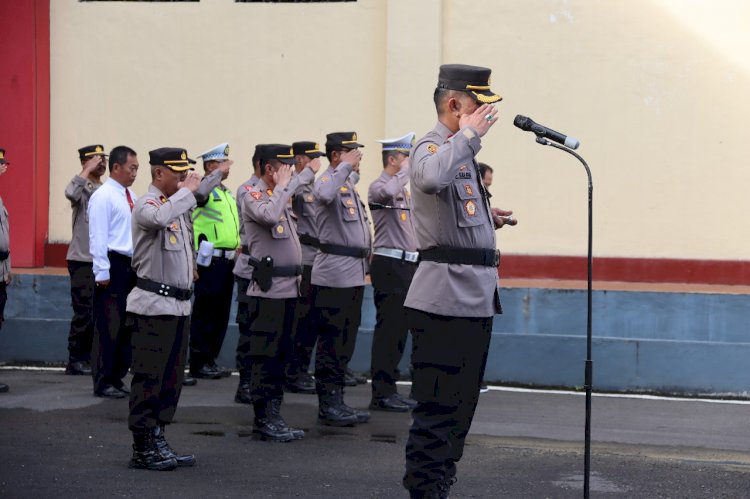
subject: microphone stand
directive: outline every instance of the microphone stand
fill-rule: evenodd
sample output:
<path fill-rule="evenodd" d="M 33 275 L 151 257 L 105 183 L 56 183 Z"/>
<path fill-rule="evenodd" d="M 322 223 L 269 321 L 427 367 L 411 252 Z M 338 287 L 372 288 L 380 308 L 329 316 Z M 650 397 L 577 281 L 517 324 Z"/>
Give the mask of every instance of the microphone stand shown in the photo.
<path fill-rule="evenodd" d="M 580 155 L 568 148 L 554 143 L 541 136 L 537 136 L 536 142 L 543 145 L 551 146 L 566 152 L 577 158 L 583 165 L 586 171 L 588 179 L 588 244 L 587 267 L 588 280 L 587 295 L 587 330 L 585 372 L 585 433 L 584 456 L 584 480 L 583 493 L 585 499 L 589 499 L 591 447 L 591 411 L 593 362 L 592 361 L 592 272 L 593 268 L 592 247 L 592 231 L 593 227 L 592 204 L 593 185 L 590 169 L 586 162 Z"/>

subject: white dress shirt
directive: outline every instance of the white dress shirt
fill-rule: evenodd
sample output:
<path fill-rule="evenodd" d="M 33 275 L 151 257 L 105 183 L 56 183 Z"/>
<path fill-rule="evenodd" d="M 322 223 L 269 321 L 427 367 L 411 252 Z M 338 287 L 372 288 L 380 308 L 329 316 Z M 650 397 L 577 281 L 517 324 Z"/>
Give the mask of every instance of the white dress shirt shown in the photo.
<path fill-rule="evenodd" d="M 126 188 L 112 178 L 108 178 L 91 196 L 88 207 L 90 252 L 93 260 L 93 270 L 96 281 L 110 280 L 110 263 L 107 255 L 108 251 L 114 251 L 126 256 L 132 257 L 133 252 L 131 218 L 131 208 L 128 202 L 126 192 L 129 190 L 133 204 L 137 198 L 132 190 Z"/>

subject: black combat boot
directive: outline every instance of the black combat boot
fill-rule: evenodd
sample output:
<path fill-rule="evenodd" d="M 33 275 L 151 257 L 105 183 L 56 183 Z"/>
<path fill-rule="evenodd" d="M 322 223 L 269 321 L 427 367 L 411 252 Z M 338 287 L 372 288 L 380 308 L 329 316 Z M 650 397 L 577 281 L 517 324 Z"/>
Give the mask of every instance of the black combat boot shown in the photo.
<path fill-rule="evenodd" d="M 345 390 L 341 389 L 338 394 L 340 405 L 344 410 L 354 414 L 357 420 L 357 424 L 367 423 L 370 419 L 371 415 L 369 411 L 356 409 L 349 406 L 344 402 L 344 391 Z"/>
<path fill-rule="evenodd" d="M 282 399 L 272 399 L 271 404 L 270 411 L 271 409 L 270 418 L 273 420 L 280 426 L 286 428 L 293 436 L 295 440 L 304 438 L 305 433 L 304 430 L 289 427 L 281 415 L 280 410 Z"/>
<path fill-rule="evenodd" d="M 343 398 L 341 389 L 337 387 L 324 388 L 319 386 L 318 389 L 319 407 L 318 422 L 325 425 L 343 427 L 356 425 L 359 422 L 357 416 L 343 405 Z"/>
<path fill-rule="evenodd" d="M 287 442 L 296 439 L 289 427 L 283 421 L 279 422 L 273 415 L 272 403 L 266 401 L 253 402 L 253 406 L 255 410 L 255 417 L 252 431 L 263 440 L 267 440 L 281 442 Z"/>
<path fill-rule="evenodd" d="M 168 457 L 164 457 L 159 451 L 153 439 L 153 432 L 148 430 L 133 432 L 133 455 L 129 463 L 129 468 L 163 471 L 172 470 L 178 466 L 177 462 L 174 458 Z"/>
<path fill-rule="evenodd" d="M 252 405 L 251 393 L 250 386 L 250 373 L 244 373 L 242 369 L 240 371 L 240 379 L 238 387 L 235 396 L 234 400 L 236 403 Z"/>
<path fill-rule="evenodd" d="M 174 458 L 178 466 L 183 467 L 192 467 L 195 463 L 195 458 L 193 454 L 183 455 L 178 454 L 174 451 L 166 440 L 164 434 L 164 425 L 159 425 L 153 429 L 153 438 L 157 448 L 162 456 L 165 458 Z"/>

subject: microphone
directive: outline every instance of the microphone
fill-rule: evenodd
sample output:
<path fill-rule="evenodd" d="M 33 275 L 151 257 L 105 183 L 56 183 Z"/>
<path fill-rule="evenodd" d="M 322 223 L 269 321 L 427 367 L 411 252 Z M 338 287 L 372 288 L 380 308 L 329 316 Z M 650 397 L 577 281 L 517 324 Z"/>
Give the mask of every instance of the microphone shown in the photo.
<path fill-rule="evenodd" d="M 577 149 L 580 144 L 579 140 L 565 135 L 537 123 L 536 123 L 531 119 L 521 115 L 517 115 L 514 120 L 514 125 L 519 128 L 525 131 L 532 131 L 539 137 L 547 138 L 571 149 Z"/>

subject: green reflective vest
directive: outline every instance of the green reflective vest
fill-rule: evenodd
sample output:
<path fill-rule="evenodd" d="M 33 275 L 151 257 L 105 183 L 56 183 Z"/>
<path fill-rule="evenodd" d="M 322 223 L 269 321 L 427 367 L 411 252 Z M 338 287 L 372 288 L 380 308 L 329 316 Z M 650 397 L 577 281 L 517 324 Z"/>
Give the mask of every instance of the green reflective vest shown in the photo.
<path fill-rule="evenodd" d="M 239 231 L 239 222 L 236 202 L 230 191 L 217 187 L 211 191 L 208 201 L 204 206 L 196 208 L 192 214 L 195 248 L 198 249 L 202 234 L 206 240 L 212 242 L 215 249 L 235 249 L 240 246 Z"/>

